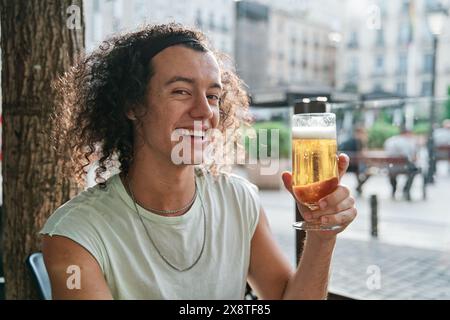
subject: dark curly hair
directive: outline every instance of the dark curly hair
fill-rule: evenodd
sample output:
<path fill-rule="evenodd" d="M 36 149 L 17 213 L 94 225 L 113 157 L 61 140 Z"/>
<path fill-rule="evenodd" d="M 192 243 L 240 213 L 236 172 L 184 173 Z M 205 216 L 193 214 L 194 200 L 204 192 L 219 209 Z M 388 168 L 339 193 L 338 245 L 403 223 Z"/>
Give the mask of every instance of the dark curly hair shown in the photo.
<path fill-rule="evenodd" d="M 133 160 L 133 123 L 126 116 L 127 111 L 138 108 L 145 108 L 145 97 L 148 92 L 148 84 L 153 74 L 152 64 L 146 58 L 146 49 L 167 36 L 182 35 L 193 38 L 198 41 L 180 44 L 198 51 L 212 51 L 219 62 L 224 90 L 220 100 L 220 116 L 219 129 L 223 132 L 230 130 L 235 133 L 233 143 L 238 142 L 241 127 L 249 124 L 250 120 L 248 109 L 249 101 L 242 82 L 228 65 L 232 65 L 226 55 L 211 50 L 206 37 L 199 30 L 189 29 L 177 23 L 158 25 L 148 25 L 134 32 L 114 36 L 102 43 L 98 49 L 81 59 L 54 84 L 58 94 L 55 111 L 52 118 L 54 122 L 53 140 L 56 150 L 62 151 L 69 147 L 71 151 L 65 170 L 66 176 L 75 178 L 80 185 L 84 185 L 87 169 L 93 162 L 98 161 L 98 167 L 95 172 L 95 181 L 104 187 L 106 179 L 105 174 L 114 168 L 127 173 Z M 223 164 L 213 163 L 204 168 L 215 174 L 225 169 Z"/>

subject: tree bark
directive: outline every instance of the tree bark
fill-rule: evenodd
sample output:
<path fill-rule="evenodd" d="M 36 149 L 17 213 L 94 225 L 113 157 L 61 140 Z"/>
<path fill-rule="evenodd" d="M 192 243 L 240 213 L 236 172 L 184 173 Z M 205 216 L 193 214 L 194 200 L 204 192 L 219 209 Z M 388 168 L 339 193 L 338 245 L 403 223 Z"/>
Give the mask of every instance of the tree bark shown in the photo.
<path fill-rule="evenodd" d="M 56 77 L 62 75 L 73 63 L 78 55 L 84 50 L 84 25 L 82 15 L 82 0 L 0 0 L 1 22 L 2 76 L 3 141 L 3 160 L 2 164 L 3 180 L 3 257 L 5 281 L 5 299 L 33 299 L 38 298 L 34 283 L 24 262 L 29 254 L 40 250 L 40 237 L 38 233 L 48 217 L 55 209 L 79 192 L 80 186 L 62 176 L 61 169 L 64 165 L 65 155 L 57 154 L 51 147 L 49 134 L 51 125 L 50 116 L 54 107 L 55 95 L 50 84 Z M 77 5 L 80 10 L 79 20 L 82 28 L 75 29 L 66 22 L 75 15 L 67 10 L 72 5 Z"/>

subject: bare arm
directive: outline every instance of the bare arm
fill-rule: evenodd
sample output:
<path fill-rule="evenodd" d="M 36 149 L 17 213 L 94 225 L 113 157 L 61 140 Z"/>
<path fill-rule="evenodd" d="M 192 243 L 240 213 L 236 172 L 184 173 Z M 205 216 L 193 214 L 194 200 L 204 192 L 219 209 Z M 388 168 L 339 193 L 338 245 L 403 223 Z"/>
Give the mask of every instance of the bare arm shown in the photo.
<path fill-rule="evenodd" d="M 290 280 L 284 293 L 283 299 L 326 299 L 327 297 L 328 289 L 327 291 L 331 259 L 335 243 L 335 239 L 327 242 L 317 239 L 310 233 L 307 237 L 306 241 L 298 269 Z"/>
<path fill-rule="evenodd" d="M 308 236 L 300 264 L 295 272 L 273 237 L 271 233 L 267 219 L 263 209 L 261 209 L 260 216 L 260 220 L 253 236 L 251 248 L 251 258 L 248 279 L 250 284 L 260 299 L 324 299 L 327 295 L 328 278 L 331 258 L 335 240 L 325 242 L 320 239 L 315 239 L 314 236 Z"/>
<path fill-rule="evenodd" d="M 43 245 L 42 249 L 44 257 L 44 261 L 50 278 L 52 291 L 52 298 L 57 300 L 64 299 L 75 299 L 104 300 L 113 299 L 103 275 L 102 271 L 95 258 L 83 247 L 69 238 L 61 236 L 53 236 L 51 237 L 46 235 L 43 239 Z M 72 273 L 67 273 L 69 266 L 78 266 L 80 270 L 80 288 L 68 288 L 67 282 Z"/>

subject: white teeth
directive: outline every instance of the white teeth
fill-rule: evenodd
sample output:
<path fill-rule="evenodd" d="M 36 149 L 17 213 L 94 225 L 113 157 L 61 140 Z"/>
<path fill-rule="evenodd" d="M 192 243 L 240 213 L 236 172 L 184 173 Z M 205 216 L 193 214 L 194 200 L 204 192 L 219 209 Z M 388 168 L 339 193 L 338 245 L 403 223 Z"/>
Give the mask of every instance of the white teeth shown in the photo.
<path fill-rule="evenodd" d="M 178 129 L 180 134 L 183 135 L 193 136 L 198 137 L 203 137 L 207 134 L 206 133 L 205 131 L 196 131 L 189 129 Z"/>
<path fill-rule="evenodd" d="M 177 129 L 178 133 L 181 135 L 190 135 L 190 130 L 186 129 Z"/>

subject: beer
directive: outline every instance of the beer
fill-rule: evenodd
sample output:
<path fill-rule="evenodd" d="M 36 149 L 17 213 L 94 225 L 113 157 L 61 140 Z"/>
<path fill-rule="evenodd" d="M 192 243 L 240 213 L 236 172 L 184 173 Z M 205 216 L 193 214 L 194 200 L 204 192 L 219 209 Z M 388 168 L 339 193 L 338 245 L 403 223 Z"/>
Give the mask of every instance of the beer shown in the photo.
<path fill-rule="evenodd" d="M 334 127 L 325 127 L 321 128 L 307 127 L 302 128 L 293 128 L 292 137 L 293 135 L 293 190 L 298 200 L 313 210 L 318 208 L 317 202 L 322 198 L 335 190 L 338 184 L 338 180 L 336 132 Z"/>
<path fill-rule="evenodd" d="M 331 113 L 318 113 L 314 114 L 302 114 L 294 115 L 292 133 L 292 159 L 293 163 L 292 182 L 293 193 L 298 201 L 306 206 L 311 210 L 317 210 L 319 200 L 331 193 L 337 188 L 338 184 L 337 148 L 336 137 L 335 115 Z M 313 222 L 301 221 L 294 224 L 295 228 L 303 230 L 333 230 L 340 226 L 321 226 L 319 221 Z"/>

